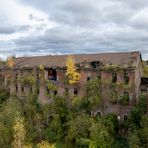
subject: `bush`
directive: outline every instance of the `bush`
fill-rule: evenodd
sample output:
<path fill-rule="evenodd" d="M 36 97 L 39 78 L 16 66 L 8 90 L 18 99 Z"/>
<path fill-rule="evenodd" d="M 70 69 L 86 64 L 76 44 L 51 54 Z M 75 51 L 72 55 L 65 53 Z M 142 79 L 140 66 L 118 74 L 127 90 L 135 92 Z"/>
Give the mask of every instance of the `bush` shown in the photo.
<path fill-rule="evenodd" d="M 122 95 L 121 95 L 119 100 L 120 104 L 125 106 L 128 105 L 129 101 L 129 96 L 126 94 Z"/>
<path fill-rule="evenodd" d="M 8 89 L 4 88 L 0 88 L 0 104 L 2 104 L 5 100 L 9 98 L 10 95 Z"/>
<path fill-rule="evenodd" d="M 133 108 L 130 113 L 129 117 L 127 121 L 127 126 L 133 128 L 131 129 L 139 128 L 140 127 L 140 123 L 143 115 L 146 113 L 147 109 L 146 96 L 139 96 L 139 99 L 137 100 L 139 100 L 136 106 L 134 107 Z"/>

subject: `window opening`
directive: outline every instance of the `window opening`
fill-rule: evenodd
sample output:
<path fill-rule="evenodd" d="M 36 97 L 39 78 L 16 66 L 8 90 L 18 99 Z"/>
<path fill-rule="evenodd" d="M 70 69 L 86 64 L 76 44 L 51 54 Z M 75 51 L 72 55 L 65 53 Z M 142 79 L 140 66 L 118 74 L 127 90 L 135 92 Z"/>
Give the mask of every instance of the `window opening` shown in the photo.
<path fill-rule="evenodd" d="M 48 70 L 48 80 L 58 81 L 57 80 L 57 71 L 56 70 L 51 68 L 51 69 Z"/>
<path fill-rule="evenodd" d="M 115 83 L 117 82 L 117 73 L 112 73 L 112 82 Z"/>
<path fill-rule="evenodd" d="M 129 82 L 129 76 L 127 72 L 125 72 L 124 75 L 124 80 L 125 84 L 128 84 Z"/>
<path fill-rule="evenodd" d="M 77 95 L 78 93 L 78 89 L 76 88 L 74 88 L 74 95 Z"/>

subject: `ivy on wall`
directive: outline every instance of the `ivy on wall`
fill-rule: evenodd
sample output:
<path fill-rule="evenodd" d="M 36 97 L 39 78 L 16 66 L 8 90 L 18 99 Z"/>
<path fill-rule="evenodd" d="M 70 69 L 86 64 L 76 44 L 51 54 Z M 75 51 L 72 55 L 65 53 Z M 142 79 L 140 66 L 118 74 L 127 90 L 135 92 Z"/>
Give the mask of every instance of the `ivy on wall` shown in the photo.
<path fill-rule="evenodd" d="M 96 79 L 92 79 L 88 81 L 87 82 L 85 86 L 86 91 L 87 95 L 86 97 L 87 97 L 89 101 L 91 106 L 98 106 L 100 104 L 101 100 L 101 93 L 100 95 L 101 87 L 101 82 L 97 77 Z"/>
<path fill-rule="evenodd" d="M 19 80 L 21 84 L 26 85 L 31 85 L 31 86 L 35 84 L 36 80 L 33 73 L 32 74 L 28 75 L 30 74 L 26 74 L 18 78 L 18 80 Z"/>

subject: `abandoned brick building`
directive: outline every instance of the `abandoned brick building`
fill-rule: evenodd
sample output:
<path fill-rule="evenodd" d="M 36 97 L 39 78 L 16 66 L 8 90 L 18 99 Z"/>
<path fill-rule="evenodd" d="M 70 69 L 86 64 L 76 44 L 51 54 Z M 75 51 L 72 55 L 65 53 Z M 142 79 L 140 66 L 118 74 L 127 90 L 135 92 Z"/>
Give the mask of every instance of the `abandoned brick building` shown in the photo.
<path fill-rule="evenodd" d="M 15 59 L 15 63 L 14 67 L 10 70 L 11 69 L 4 69 L 3 72 L 6 80 L 7 73 L 11 72 L 11 76 L 13 83 L 10 82 L 10 90 L 11 94 L 16 94 L 21 97 L 28 95 L 29 92 L 33 92 L 35 88 L 22 84 L 18 79 L 21 77 L 29 76 L 33 73 L 37 81 L 39 81 L 39 86 L 37 91 L 38 93 L 38 100 L 42 103 L 46 103 L 51 101 L 47 93 L 51 93 L 54 95 L 62 95 L 66 93 L 75 96 L 83 96 L 86 94 L 86 90 L 84 88 L 85 83 L 90 80 L 97 78 L 104 83 L 101 87 L 100 93 L 103 101 L 102 106 L 95 110 L 103 114 L 113 112 L 122 118 L 123 116 L 128 114 L 131 108 L 137 101 L 139 94 L 144 90 L 140 90 L 141 79 L 143 75 L 143 68 L 141 56 L 139 52 L 122 52 L 120 53 L 113 53 L 91 54 L 83 54 L 73 55 L 77 69 L 81 75 L 81 78 L 78 84 L 72 85 L 66 83 L 65 81 L 66 63 L 67 55 L 44 56 L 28 57 L 20 57 Z M 58 89 L 51 92 L 42 81 L 46 80 L 51 81 L 54 85 L 58 86 Z M 129 104 L 124 105 L 118 102 L 118 96 L 125 96 Z M 113 85 L 115 93 L 113 95 L 112 91 Z M 43 69 L 43 71 L 39 70 L 39 67 Z M 42 78 L 40 76 L 42 72 Z"/>

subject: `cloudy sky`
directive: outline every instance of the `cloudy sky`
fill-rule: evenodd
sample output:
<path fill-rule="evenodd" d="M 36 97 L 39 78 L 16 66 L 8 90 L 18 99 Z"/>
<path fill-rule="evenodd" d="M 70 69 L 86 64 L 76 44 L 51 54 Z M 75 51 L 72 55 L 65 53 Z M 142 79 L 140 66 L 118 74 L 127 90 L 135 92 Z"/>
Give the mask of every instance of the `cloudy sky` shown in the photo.
<path fill-rule="evenodd" d="M 5 58 L 10 55 L 19 56 L 42 55 L 57 54 L 80 53 L 92 53 L 124 51 L 135 51 L 139 50 L 142 54 L 144 59 L 148 59 L 148 0 L 0 0 L 0 57 Z"/>

